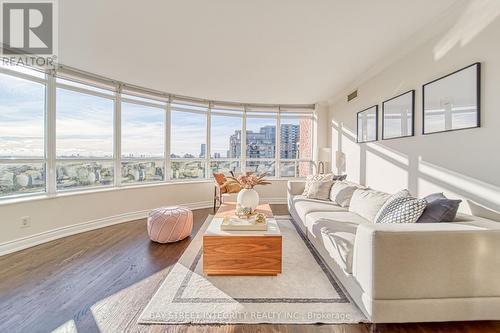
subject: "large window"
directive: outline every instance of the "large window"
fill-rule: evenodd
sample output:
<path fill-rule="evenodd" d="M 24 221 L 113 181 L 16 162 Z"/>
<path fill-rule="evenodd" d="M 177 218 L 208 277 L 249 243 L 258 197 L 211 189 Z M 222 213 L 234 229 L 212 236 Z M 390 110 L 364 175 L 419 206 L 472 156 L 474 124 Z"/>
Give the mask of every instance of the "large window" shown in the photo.
<path fill-rule="evenodd" d="M 211 121 L 210 158 L 211 156 L 210 166 L 211 172 L 238 173 L 241 171 L 241 158 L 243 115 L 243 109 L 234 107 L 230 108 L 219 107 L 215 106 L 211 111 Z"/>
<path fill-rule="evenodd" d="M 265 173 L 270 177 L 274 177 L 276 173 L 275 156 L 276 158 L 276 138 L 277 116 L 275 115 L 257 116 L 256 113 L 253 113 L 247 117 L 246 126 L 246 171 L 249 171 L 257 173 Z"/>
<path fill-rule="evenodd" d="M 207 145 L 207 109 L 200 106 L 192 106 L 187 104 L 173 103 L 171 113 L 171 132 L 170 139 L 171 179 L 175 180 L 182 179 L 197 179 L 206 177 Z"/>
<path fill-rule="evenodd" d="M 113 95 L 108 96 L 84 89 L 80 86 L 76 87 L 71 86 L 65 83 L 59 83 L 56 92 L 56 155 L 57 159 L 56 172 L 57 190 L 64 190 L 78 188 L 113 185 L 114 179 L 113 141 L 114 125 L 114 100 Z"/>
<path fill-rule="evenodd" d="M 131 100 L 130 102 L 122 102 L 121 107 L 121 154 L 122 158 L 121 165 L 121 183 L 125 184 L 160 181 L 164 180 L 165 168 L 164 158 L 165 154 L 165 121 L 166 113 L 165 108 L 149 106 Z"/>
<path fill-rule="evenodd" d="M 45 97 L 46 85 L 45 76 L 37 72 L 22 68 L 22 70 L 12 71 L 7 70 L 0 72 L 0 197 L 42 192 L 46 190 L 45 132 Z"/>
<path fill-rule="evenodd" d="M 71 70 L 63 68 L 54 75 L 22 67 L 0 65 L 0 198 L 43 193 L 55 194 L 62 191 L 192 180 L 211 180 L 213 172 L 238 173 L 245 171 L 265 173 L 271 178 L 278 177 L 289 178 L 306 176 L 312 172 L 313 113 L 311 105 L 305 110 L 295 106 L 268 106 L 198 100 L 150 91 Z"/>
<path fill-rule="evenodd" d="M 304 177 L 312 173 L 312 136 L 313 122 L 311 116 L 305 115 L 298 115 L 283 113 L 280 119 L 280 177 Z"/>

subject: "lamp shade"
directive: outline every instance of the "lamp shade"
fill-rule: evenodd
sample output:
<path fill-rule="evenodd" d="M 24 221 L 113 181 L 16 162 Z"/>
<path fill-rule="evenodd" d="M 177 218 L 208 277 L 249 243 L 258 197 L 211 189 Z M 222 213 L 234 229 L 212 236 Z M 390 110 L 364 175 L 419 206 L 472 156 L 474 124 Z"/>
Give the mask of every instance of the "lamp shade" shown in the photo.
<path fill-rule="evenodd" d="M 331 157 L 332 159 L 331 152 L 331 148 L 325 147 L 324 148 L 320 148 L 319 155 L 319 161 L 324 162 L 331 162 Z"/>

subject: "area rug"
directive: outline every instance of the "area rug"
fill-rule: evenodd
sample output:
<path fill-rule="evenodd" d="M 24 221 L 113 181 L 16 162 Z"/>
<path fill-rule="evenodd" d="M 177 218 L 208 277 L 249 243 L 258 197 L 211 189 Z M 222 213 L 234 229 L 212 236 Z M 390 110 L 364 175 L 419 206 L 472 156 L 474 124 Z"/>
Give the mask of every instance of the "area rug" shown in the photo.
<path fill-rule="evenodd" d="M 282 274 L 275 276 L 208 276 L 203 273 L 202 237 L 213 216 L 209 216 L 178 262 L 174 266 L 162 284 L 139 317 L 138 324 L 232 324 L 267 323 L 280 324 L 331 323 L 356 323 L 365 321 L 365 317 L 347 297 L 333 276 L 289 216 L 276 216 L 283 238 L 283 251 Z"/>

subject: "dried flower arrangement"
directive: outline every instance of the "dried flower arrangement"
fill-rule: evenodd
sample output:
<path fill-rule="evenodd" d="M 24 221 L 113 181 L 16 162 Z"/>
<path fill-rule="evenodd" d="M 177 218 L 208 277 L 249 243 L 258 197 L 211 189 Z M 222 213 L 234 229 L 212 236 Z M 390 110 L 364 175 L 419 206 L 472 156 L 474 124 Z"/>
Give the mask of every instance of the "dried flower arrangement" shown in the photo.
<path fill-rule="evenodd" d="M 245 173 L 236 177 L 227 177 L 227 181 L 225 182 L 223 186 L 238 184 L 241 188 L 246 189 L 252 189 L 258 185 L 264 185 L 271 184 L 264 177 L 268 174 L 264 173 L 257 175 L 252 172 L 245 172 Z"/>

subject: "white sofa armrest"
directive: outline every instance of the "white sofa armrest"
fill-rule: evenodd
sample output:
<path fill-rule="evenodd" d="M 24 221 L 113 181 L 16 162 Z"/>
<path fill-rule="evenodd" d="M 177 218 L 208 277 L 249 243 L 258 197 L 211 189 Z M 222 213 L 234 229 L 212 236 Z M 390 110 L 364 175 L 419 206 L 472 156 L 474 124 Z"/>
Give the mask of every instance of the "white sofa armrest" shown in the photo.
<path fill-rule="evenodd" d="M 358 225 L 354 244 L 353 275 L 368 298 L 381 300 L 402 299 L 471 297 L 483 297 L 500 296 L 500 235 L 500 231 L 466 223 L 370 224 Z"/>
<path fill-rule="evenodd" d="M 305 188 L 305 183 L 307 182 L 300 180 L 289 180 L 287 184 L 287 192 L 289 196 L 300 195 L 302 194 Z"/>

